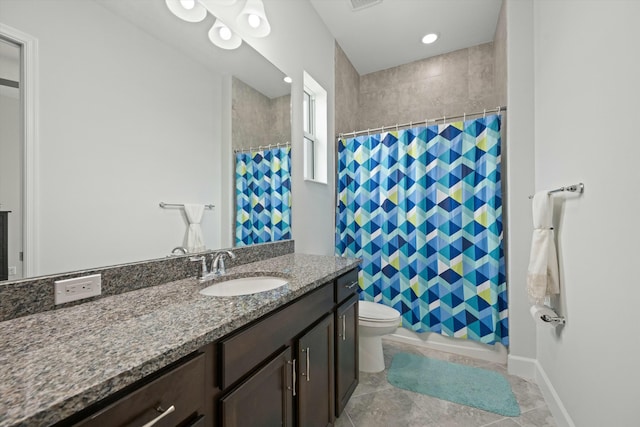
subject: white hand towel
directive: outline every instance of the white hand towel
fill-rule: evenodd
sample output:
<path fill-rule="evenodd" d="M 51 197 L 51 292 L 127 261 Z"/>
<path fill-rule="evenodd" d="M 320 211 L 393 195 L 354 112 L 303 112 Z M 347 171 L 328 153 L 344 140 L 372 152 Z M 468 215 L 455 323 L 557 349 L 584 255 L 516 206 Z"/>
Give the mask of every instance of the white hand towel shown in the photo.
<path fill-rule="evenodd" d="M 557 254 L 555 245 L 554 232 L 552 228 L 552 201 L 546 190 L 535 194 L 532 202 L 533 210 L 533 222 L 534 228 L 527 277 L 527 290 L 530 301 L 535 304 L 544 304 L 545 296 L 559 293 L 559 278 Z"/>
<path fill-rule="evenodd" d="M 187 232 L 187 249 L 190 253 L 204 251 L 206 248 L 204 242 L 204 238 L 200 224 L 204 211 L 204 205 L 192 204 L 185 204 L 184 207 L 187 218 L 189 222 L 189 226 Z"/>

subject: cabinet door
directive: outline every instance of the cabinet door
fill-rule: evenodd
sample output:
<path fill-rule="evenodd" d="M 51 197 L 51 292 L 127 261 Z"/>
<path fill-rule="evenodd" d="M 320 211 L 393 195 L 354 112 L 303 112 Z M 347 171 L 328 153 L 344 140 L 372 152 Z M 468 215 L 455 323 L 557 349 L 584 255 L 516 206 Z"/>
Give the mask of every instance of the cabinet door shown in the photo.
<path fill-rule="evenodd" d="M 221 399 L 221 413 L 223 426 L 243 427 L 292 426 L 293 416 L 292 378 L 293 366 L 291 358 L 291 347 L 287 348 L 245 381 Z"/>
<path fill-rule="evenodd" d="M 336 309 L 336 340 L 335 344 L 336 350 L 336 416 L 340 416 L 342 412 L 358 383 L 359 378 L 358 355 L 358 295 L 355 294 Z"/>
<path fill-rule="evenodd" d="M 298 340 L 298 364 L 299 368 L 298 407 L 298 425 L 306 427 L 319 426 L 331 426 L 334 419 L 334 331 L 333 314 L 329 314 Z"/>

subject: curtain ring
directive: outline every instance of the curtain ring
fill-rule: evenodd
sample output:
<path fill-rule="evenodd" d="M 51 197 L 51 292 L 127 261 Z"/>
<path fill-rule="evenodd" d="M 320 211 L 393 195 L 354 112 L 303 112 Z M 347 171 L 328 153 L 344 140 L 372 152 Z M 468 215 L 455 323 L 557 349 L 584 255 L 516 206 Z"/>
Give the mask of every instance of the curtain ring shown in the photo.
<path fill-rule="evenodd" d="M 396 132 L 400 131 L 399 130 L 397 122 L 396 125 Z"/>
<path fill-rule="evenodd" d="M 443 125 L 446 125 L 446 115 L 443 115 Z"/>
<path fill-rule="evenodd" d="M 463 122 L 466 121 L 466 113 L 463 113 Z"/>
<path fill-rule="evenodd" d="M 501 110 L 501 107 L 497 107 L 496 115 L 497 114 L 499 114 Z"/>
<path fill-rule="evenodd" d="M 483 118 L 487 117 L 486 116 L 486 109 L 484 109 L 483 112 Z"/>
<path fill-rule="evenodd" d="M 370 136 L 370 130 L 368 127 L 367 131 L 367 135 Z"/>

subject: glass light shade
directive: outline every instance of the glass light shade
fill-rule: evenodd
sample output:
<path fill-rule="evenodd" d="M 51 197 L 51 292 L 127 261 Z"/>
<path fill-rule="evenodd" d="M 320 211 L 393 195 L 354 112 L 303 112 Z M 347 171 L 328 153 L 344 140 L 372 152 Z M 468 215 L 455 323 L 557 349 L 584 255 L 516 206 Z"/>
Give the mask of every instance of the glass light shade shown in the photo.
<path fill-rule="evenodd" d="M 238 16 L 237 21 L 238 25 L 242 31 L 254 37 L 266 37 L 270 32 L 270 26 L 265 13 L 264 5 L 261 0 L 247 0 L 246 4 Z"/>
<path fill-rule="evenodd" d="M 208 36 L 211 42 L 220 48 L 230 50 L 238 48 L 242 44 L 242 39 L 238 35 L 234 33 L 221 21 L 218 18 L 208 33 Z M 229 35 L 228 39 L 224 38 Z"/>
<path fill-rule="evenodd" d="M 259 16 L 254 14 L 250 14 L 249 16 L 248 14 L 247 20 L 248 24 L 253 28 L 257 28 L 260 26 L 261 20 Z"/>
<path fill-rule="evenodd" d="M 186 8 L 185 3 L 187 7 L 191 4 L 188 4 L 189 0 L 165 0 L 167 7 L 174 15 L 183 20 L 189 22 L 199 22 L 205 19 L 207 15 L 207 11 L 205 7 L 195 0 L 191 0 L 194 6 L 190 9 Z"/>
<path fill-rule="evenodd" d="M 193 9 L 195 6 L 195 0 L 180 0 L 180 2 L 183 8 L 189 10 Z"/>
<path fill-rule="evenodd" d="M 232 32 L 231 31 L 228 27 L 224 26 L 218 29 L 218 32 L 221 39 L 226 41 L 230 40 L 232 36 Z"/>

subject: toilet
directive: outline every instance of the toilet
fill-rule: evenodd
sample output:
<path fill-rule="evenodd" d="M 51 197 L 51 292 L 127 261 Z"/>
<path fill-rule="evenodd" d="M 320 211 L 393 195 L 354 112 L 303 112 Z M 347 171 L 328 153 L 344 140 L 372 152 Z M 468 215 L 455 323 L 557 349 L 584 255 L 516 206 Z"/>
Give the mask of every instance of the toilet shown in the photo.
<path fill-rule="evenodd" d="M 382 336 L 392 333 L 400 326 L 400 320 L 401 314 L 393 308 L 373 302 L 365 301 L 359 301 L 358 305 L 359 317 L 359 370 L 363 372 L 375 373 L 383 371 L 385 367 L 381 340 Z"/>

